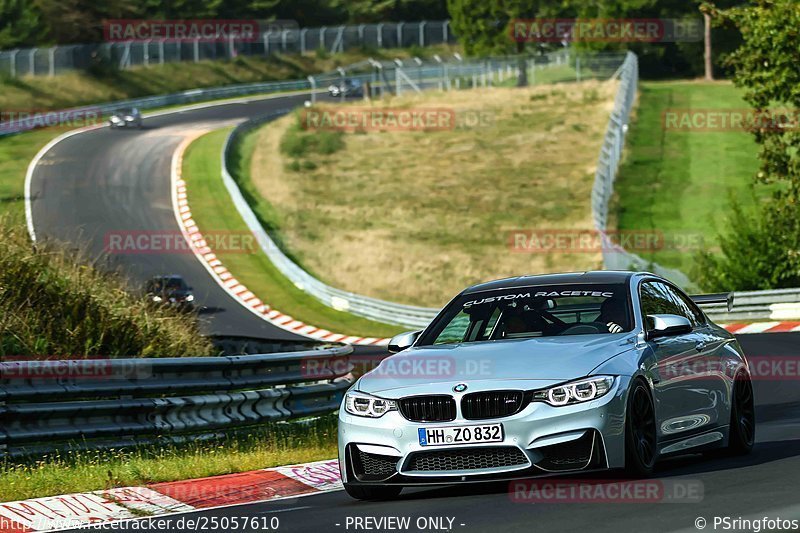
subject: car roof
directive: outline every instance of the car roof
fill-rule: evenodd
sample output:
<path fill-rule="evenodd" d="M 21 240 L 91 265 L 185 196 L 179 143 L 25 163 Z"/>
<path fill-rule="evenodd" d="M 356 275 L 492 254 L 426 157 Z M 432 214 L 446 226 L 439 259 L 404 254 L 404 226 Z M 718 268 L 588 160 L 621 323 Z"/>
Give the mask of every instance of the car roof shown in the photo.
<path fill-rule="evenodd" d="M 620 283 L 626 283 L 637 273 L 629 271 L 587 271 L 583 272 L 577 272 L 519 276 L 491 281 L 474 285 L 464 290 L 462 294 L 468 294 L 486 291 L 530 286 L 581 283 L 615 284 Z"/>

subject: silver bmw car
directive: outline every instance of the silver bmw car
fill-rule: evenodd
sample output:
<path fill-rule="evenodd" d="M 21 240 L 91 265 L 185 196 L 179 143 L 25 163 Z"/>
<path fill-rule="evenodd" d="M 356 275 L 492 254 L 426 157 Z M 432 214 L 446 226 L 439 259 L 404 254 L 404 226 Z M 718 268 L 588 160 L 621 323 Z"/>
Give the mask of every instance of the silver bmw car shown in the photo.
<path fill-rule="evenodd" d="M 345 396 L 339 412 L 339 462 L 345 490 L 356 499 L 386 499 L 398 496 L 403 487 L 518 478 L 607 469 L 626 469 L 630 476 L 643 477 L 651 474 L 657 460 L 668 455 L 699 452 L 748 453 L 753 447 L 755 432 L 753 392 L 747 360 L 734 336 L 708 319 L 697 303 L 732 302 L 732 294 L 689 296 L 667 280 L 648 273 L 599 271 L 510 278 L 472 286 L 453 299 L 423 331 L 403 334 L 392 339 L 388 350 L 394 354 L 356 381 Z"/>

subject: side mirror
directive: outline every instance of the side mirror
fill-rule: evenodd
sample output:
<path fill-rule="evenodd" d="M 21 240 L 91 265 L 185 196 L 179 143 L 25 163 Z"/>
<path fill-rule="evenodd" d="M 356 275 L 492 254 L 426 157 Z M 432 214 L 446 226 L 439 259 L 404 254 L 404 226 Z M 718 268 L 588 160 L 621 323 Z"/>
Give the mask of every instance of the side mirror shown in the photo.
<path fill-rule="evenodd" d="M 657 314 L 655 315 L 647 315 L 648 326 L 647 333 L 647 340 L 651 340 L 656 338 L 677 335 L 692 332 L 692 326 L 690 322 L 686 317 L 670 314 Z"/>
<path fill-rule="evenodd" d="M 388 346 L 388 351 L 393 354 L 404 350 L 410 347 L 414 344 L 421 333 L 421 331 L 413 331 L 399 334 L 391 339 Z"/>

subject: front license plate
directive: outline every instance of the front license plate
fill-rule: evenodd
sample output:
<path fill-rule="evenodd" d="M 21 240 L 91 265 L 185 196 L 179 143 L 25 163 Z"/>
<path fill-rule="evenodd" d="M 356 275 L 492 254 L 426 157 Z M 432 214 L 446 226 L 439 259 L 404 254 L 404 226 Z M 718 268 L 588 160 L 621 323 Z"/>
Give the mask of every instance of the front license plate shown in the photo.
<path fill-rule="evenodd" d="M 503 438 L 503 431 L 502 424 L 487 424 L 485 425 L 422 428 L 418 428 L 419 442 L 421 446 L 435 446 L 465 444 L 483 443 L 502 442 Z"/>

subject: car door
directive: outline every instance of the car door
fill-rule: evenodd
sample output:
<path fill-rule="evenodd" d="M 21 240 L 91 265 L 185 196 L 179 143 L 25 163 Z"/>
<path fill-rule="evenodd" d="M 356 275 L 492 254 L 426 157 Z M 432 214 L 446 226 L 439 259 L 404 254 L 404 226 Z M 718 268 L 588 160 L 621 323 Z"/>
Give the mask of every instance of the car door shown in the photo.
<path fill-rule="evenodd" d="M 695 366 L 693 376 L 698 386 L 696 390 L 702 390 L 706 401 L 698 407 L 698 414 L 708 417 L 708 426 L 727 424 L 730 418 L 729 407 L 727 400 L 734 370 L 739 362 L 730 359 L 728 344 L 731 340 L 722 336 L 709 324 L 705 316 L 689 297 L 677 288 L 668 286 L 668 288 L 686 316 L 690 317 L 698 340 L 696 347 L 698 364 Z"/>
<path fill-rule="evenodd" d="M 696 349 L 701 340 L 696 331 L 687 333 L 656 338 L 647 342 L 653 352 L 654 359 L 649 370 L 654 382 L 654 391 L 659 440 L 664 441 L 674 440 L 695 431 L 707 422 L 699 413 L 708 406 L 708 395 L 697 382 L 696 377 L 697 368 L 702 370 L 702 357 Z M 657 280 L 648 280 L 640 285 L 641 312 L 647 329 L 651 327 L 647 315 L 666 314 L 686 316 L 684 311 L 675 299 L 672 289 L 666 284 Z"/>

